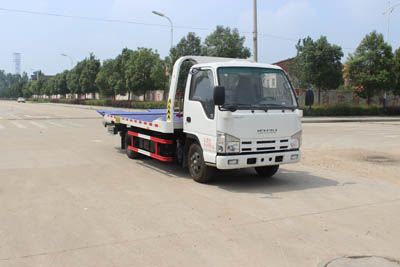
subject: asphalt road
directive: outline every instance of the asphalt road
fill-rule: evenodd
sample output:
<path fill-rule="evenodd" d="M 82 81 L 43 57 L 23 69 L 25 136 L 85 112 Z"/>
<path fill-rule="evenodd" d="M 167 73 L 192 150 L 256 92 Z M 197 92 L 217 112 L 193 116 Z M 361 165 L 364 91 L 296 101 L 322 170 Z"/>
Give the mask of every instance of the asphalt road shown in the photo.
<path fill-rule="evenodd" d="M 148 159 L 136 161 L 129 159 L 119 148 L 119 137 L 107 135 L 99 115 L 93 110 L 47 104 L 37 104 L 0 101 L 0 266 L 260 266 L 317 266 L 329 259 L 344 255 L 378 255 L 400 258 L 400 122 L 350 123 L 309 123 L 304 125 L 303 150 L 304 160 L 299 164 L 283 166 L 275 178 L 268 180 L 259 178 L 253 170 L 219 172 L 218 179 L 207 185 L 193 182 L 186 171 L 175 165 Z"/>

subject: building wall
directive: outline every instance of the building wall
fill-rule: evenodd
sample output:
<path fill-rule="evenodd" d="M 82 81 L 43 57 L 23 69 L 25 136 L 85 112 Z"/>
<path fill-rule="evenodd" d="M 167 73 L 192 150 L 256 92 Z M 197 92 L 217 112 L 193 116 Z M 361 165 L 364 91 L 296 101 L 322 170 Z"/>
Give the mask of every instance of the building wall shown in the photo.
<path fill-rule="evenodd" d="M 147 91 L 146 94 L 146 101 L 164 101 L 165 97 L 164 96 L 164 91 L 162 90 L 153 90 L 151 91 Z M 144 95 L 137 96 L 133 94 L 131 94 L 131 100 L 140 101 L 144 101 Z M 128 93 L 125 95 L 118 95 L 116 96 L 116 100 L 128 100 Z"/>
<path fill-rule="evenodd" d="M 354 93 L 350 91 L 327 90 L 329 91 L 321 91 L 321 104 L 367 104 L 366 99 L 360 98 Z M 387 106 L 400 106 L 400 97 L 389 93 L 387 95 Z M 305 103 L 305 98 L 306 90 L 300 89 L 299 92 L 299 103 L 304 106 Z M 376 96 L 371 99 L 371 104 L 376 104 L 383 105 L 383 96 Z M 318 90 L 314 90 L 314 104 L 318 104 Z"/>

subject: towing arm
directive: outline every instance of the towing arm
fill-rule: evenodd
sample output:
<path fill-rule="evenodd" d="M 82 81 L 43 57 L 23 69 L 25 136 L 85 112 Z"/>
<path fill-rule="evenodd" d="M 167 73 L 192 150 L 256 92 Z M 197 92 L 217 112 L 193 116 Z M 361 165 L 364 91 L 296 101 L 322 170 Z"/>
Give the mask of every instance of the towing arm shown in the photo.
<path fill-rule="evenodd" d="M 173 113 L 174 115 L 174 105 L 175 99 L 178 83 L 180 71 L 181 66 L 183 62 L 187 60 L 192 61 L 196 64 L 216 62 L 237 61 L 244 61 L 251 62 L 251 60 L 243 59 L 226 58 L 218 57 L 196 56 L 183 56 L 178 59 L 175 63 L 173 69 L 170 87 L 168 100 L 167 105 L 167 122 L 173 122 L 174 118 Z"/>

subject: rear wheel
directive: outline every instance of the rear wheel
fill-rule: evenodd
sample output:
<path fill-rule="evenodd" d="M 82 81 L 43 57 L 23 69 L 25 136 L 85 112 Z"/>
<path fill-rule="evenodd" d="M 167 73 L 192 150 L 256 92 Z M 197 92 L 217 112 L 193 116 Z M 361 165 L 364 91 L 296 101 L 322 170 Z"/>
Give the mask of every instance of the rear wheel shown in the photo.
<path fill-rule="evenodd" d="M 273 166 L 256 167 L 255 168 L 256 171 L 259 176 L 267 178 L 271 177 L 278 171 L 279 167 L 279 165 L 271 165 Z"/>
<path fill-rule="evenodd" d="M 188 167 L 192 178 L 197 182 L 201 183 L 205 183 L 211 180 L 212 171 L 212 167 L 207 166 L 204 161 L 203 152 L 199 144 L 197 143 L 192 143 L 190 146 L 188 156 Z"/>
<path fill-rule="evenodd" d="M 132 146 L 132 140 L 131 136 L 126 133 L 125 136 L 125 143 L 126 153 L 128 157 L 132 159 L 136 159 L 140 158 L 141 154 L 132 150 L 129 149 L 128 146 Z"/>

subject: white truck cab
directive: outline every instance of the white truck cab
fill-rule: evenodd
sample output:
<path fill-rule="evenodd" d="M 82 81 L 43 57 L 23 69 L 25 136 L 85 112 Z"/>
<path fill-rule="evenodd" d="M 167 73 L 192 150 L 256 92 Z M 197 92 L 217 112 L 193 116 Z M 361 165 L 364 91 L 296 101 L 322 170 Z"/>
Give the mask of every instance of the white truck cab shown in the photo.
<path fill-rule="evenodd" d="M 213 169 L 227 169 L 254 168 L 260 176 L 270 177 L 275 174 L 281 164 L 295 163 L 301 160 L 300 150 L 302 130 L 301 123 L 302 112 L 299 108 L 294 90 L 285 72 L 279 67 L 274 65 L 255 63 L 248 60 L 210 57 L 188 56 L 178 59 L 174 66 L 168 102 L 168 107 L 165 113 L 166 117 L 153 120 L 148 123 L 153 125 L 157 123 L 161 126 L 158 130 L 149 129 L 144 133 L 142 128 L 134 137 L 150 138 L 144 136 L 157 136 L 157 139 L 164 136 L 159 132 L 164 132 L 165 138 L 170 141 L 169 153 L 185 166 L 187 165 L 193 179 L 199 182 L 207 182 L 212 175 Z M 187 79 L 183 100 L 183 110 L 174 112 L 176 95 L 181 65 L 186 59 L 198 63 L 191 67 Z M 135 148 L 133 139 L 126 143 L 128 151 L 145 154 L 152 151 L 144 151 L 140 148 Z M 143 127 L 130 124 L 129 117 L 125 127 L 118 127 L 132 137 L 132 130 Z"/>

